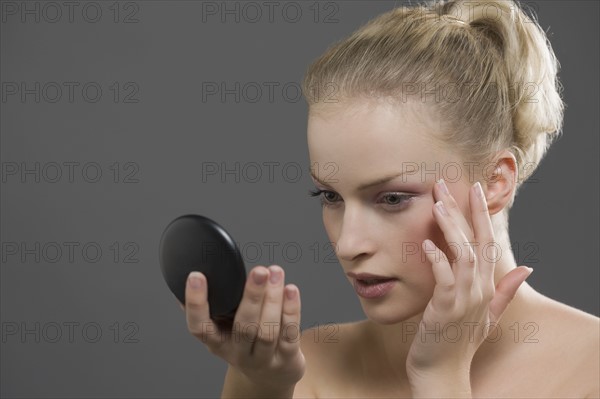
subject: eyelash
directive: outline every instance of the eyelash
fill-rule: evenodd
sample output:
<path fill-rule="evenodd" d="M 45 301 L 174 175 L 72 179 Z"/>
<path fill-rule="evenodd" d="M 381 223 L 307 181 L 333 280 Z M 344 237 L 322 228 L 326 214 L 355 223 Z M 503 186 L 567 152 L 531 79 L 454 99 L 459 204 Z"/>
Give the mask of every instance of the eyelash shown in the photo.
<path fill-rule="evenodd" d="M 326 193 L 333 193 L 332 191 L 316 189 L 313 190 L 309 190 L 309 195 L 312 197 L 320 197 L 320 201 L 322 206 L 328 207 L 333 206 L 332 202 L 339 202 L 337 201 L 329 201 L 321 194 Z M 400 202 L 396 204 L 387 204 L 394 207 L 399 207 L 404 205 L 410 201 L 416 195 L 411 195 L 396 193 L 387 193 L 384 197 L 394 196 L 400 198 Z"/>

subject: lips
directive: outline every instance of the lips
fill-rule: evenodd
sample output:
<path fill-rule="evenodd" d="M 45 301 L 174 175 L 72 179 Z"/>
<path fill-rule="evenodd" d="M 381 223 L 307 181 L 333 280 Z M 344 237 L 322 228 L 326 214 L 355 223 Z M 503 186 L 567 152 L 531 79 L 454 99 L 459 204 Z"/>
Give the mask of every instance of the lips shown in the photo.
<path fill-rule="evenodd" d="M 353 286 L 355 290 L 358 295 L 364 298 L 369 299 L 379 298 L 384 296 L 398 283 L 398 279 L 394 278 L 380 278 L 376 279 L 364 280 L 358 278 L 354 278 L 354 282 Z M 363 277 L 365 275 L 357 275 Z"/>
<path fill-rule="evenodd" d="M 373 299 L 383 297 L 399 282 L 399 278 L 369 273 L 358 273 L 348 272 L 347 275 L 353 279 L 353 287 L 358 295 L 367 299 Z"/>
<path fill-rule="evenodd" d="M 354 273 L 350 272 L 346 274 L 352 278 L 363 281 L 368 282 L 381 282 L 390 280 L 394 280 L 397 278 L 386 276 L 378 275 L 370 273 Z"/>
<path fill-rule="evenodd" d="M 378 284 L 394 280 L 396 280 L 392 278 L 382 279 L 377 278 L 379 279 L 356 279 L 356 281 L 367 284 Z"/>

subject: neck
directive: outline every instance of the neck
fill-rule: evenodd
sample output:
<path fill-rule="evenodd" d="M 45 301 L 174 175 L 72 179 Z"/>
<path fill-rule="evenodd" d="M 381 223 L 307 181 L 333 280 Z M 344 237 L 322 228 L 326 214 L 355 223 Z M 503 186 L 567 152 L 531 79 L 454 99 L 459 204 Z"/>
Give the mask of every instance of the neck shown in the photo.
<path fill-rule="evenodd" d="M 409 349 L 416 335 L 416 331 L 422 318 L 422 312 L 406 320 L 395 324 L 385 325 L 375 323 L 367 320 L 367 330 L 380 349 L 379 353 L 382 358 L 376 360 L 384 362 L 396 380 L 406 380 L 405 363 Z M 510 353 L 509 347 L 514 345 L 510 327 L 517 323 L 521 326 L 530 314 L 532 305 L 535 297 L 541 295 L 524 281 L 517 291 L 515 296 L 506 309 L 499 322 L 501 334 L 496 336 L 491 332 L 489 340 L 485 340 L 478 349 L 472 363 L 480 361 L 484 363 L 505 353 Z M 501 234 L 496 236 L 496 241 L 502 251 L 500 259 L 495 265 L 494 280 L 496 284 L 510 271 L 518 266 L 514 258 L 511 248 L 507 230 L 500 229 Z M 463 334 L 469 334 L 469 326 L 464 326 Z"/>

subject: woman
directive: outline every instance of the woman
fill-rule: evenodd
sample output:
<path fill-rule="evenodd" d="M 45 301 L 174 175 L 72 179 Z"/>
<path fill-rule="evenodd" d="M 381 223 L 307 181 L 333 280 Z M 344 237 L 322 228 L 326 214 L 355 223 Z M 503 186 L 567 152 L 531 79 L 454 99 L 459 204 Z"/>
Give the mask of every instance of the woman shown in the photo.
<path fill-rule="evenodd" d="M 334 345 L 313 329 L 294 334 L 300 324 L 300 295 L 296 285 L 286 284 L 281 266 L 253 267 L 234 321 L 235 335 L 218 331 L 209 318 L 205 276 L 192 272 L 186 290 L 186 316 L 189 330 L 206 344 L 210 352 L 230 363 L 222 397 L 322 398 L 327 397 L 492 397 L 599 397 L 598 318 L 543 296 L 525 282 L 532 269 L 515 264 L 508 234 L 508 213 L 520 185 L 531 175 L 562 127 L 563 109 L 557 77 L 558 62 L 538 22 L 528 18 L 518 4 L 506 1 L 450 2 L 396 9 L 381 15 L 332 47 L 309 67 L 303 87 L 309 105 L 308 142 L 316 195 L 322 200 L 324 225 L 349 282 L 356 288 L 367 320 L 341 325 Z"/>

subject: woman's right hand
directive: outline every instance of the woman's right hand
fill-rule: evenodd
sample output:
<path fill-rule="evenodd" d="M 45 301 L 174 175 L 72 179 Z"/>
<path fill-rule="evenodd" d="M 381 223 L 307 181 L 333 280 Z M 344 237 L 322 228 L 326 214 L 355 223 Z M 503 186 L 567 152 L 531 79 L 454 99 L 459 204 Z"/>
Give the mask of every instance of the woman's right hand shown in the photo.
<path fill-rule="evenodd" d="M 247 377 L 251 382 L 260 386 L 278 388 L 293 387 L 303 377 L 305 370 L 305 358 L 300 349 L 300 312 L 301 308 L 299 288 L 293 284 L 284 285 L 284 270 L 279 266 L 273 265 L 269 267 L 257 266 L 252 269 L 247 279 L 242 299 L 236 312 L 231 332 L 221 331 L 209 316 L 209 304 L 207 300 L 207 279 L 201 272 L 192 272 L 188 277 L 186 288 L 186 302 L 185 307 L 180 303 L 186 314 L 188 330 L 205 344 L 211 353 L 220 357 Z"/>

